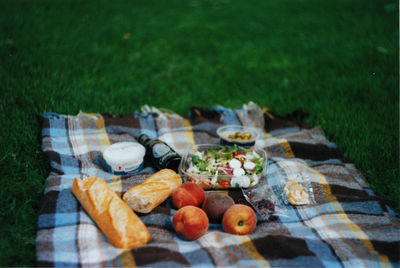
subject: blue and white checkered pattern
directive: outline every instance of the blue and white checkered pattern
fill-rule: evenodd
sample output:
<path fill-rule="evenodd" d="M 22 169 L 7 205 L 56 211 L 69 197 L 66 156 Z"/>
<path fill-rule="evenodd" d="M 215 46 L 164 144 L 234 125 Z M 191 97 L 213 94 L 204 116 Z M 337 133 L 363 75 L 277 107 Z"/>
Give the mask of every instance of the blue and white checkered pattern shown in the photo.
<path fill-rule="evenodd" d="M 42 210 L 39 216 L 36 244 L 38 266 L 100 266 L 213 267 L 293 267 L 386 267 L 399 267 L 400 222 L 386 202 L 372 192 L 354 165 L 343 161 L 336 145 L 328 140 L 320 128 L 309 128 L 291 119 L 275 115 L 253 103 L 248 103 L 237 109 L 217 106 L 209 110 L 193 107 L 189 118 L 148 106 L 130 116 L 105 116 L 98 114 L 81 114 L 73 116 L 50 113 L 42 114 L 43 124 L 42 134 L 43 150 L 49 157 L 51 169 L 44 194 Z M 74 178 L 97 176 L 107 181 L 113 190 L 120 195 L 134 185 L 140 183 L 157 170 L 147 163 L 141 173 L 131 176 L 115 176 L 105 170 L 101 152 L 111 144 L 121 141 L 134 141 L 139 132 L 164 140 L 180 153 L 186 153 L 194 144 L 219 143 L 215 130 L 221 125 L 235 124 L 257 127 L 262 135 L 256 143 L 268 152 L 269 162 L 265 180 L 252 190 L 267 199 L 271 199 L 270 193 L 275 193 L 277 220 L 269 220 L 259 215 L 257 227 L 251 235 L 238 236 L 225 233 L 221 224 L 211 224 L 206 234 L 195 241 L 186 241 L 177 236 L 172 225 L 172 217 L 176 211 L 168 200 L 147 215 L 139 215 L 150 231 L 152 239 L 148 244 L 133 250 L 123 250 L 113 247 L 82 208 L 70 191 Z M 295 207 L 282 201 L 282 189 L 289 178 L 298 181 L 308 190 L 312 198 L 309 205 Z M 241 191 L 230 190 L 226 192 L 239 203 L 247 202 Z M 262 187 L 269 187 L 270 192 L 262 192 Z"/>

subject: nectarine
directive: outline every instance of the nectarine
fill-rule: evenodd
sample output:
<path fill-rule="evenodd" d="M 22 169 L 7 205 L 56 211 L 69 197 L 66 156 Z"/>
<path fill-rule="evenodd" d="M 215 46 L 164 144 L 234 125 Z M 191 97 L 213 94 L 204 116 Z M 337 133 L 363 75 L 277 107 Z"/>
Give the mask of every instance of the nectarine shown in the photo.
<path fill-rule="evenodd" d="M 205 198 L 205 193 L 204 189 L 200 186 L 194 183 L 190 182 L 184 182 L 173 195 L 172 198 L 174 206 L 179 209 L 185 206 L 191 205 L 194 206 L 200 206 L 201 204 Z"/>
<path fill-rule="evenodd" d="M 233 234 L 237 234 L 242 235 L 250 234 L 254 229 L 257 223 L 257 217 L 253 209 L 246 205 L 240 204 L 236 204 L 232 206 L 224 213 L 222 223 L 225 232 Z"/>
<path fill-rule="evenodd" d="M 215 223 L 221 223 L 223 215 L 227 209 L 235 204 L 233 199 L 229 196 L 224 194 L 214 193 L 212 193 L 207 196 L 206 197 L 204 201 L 203 200 L 202 208 L 206 213 L 208 217 L 210 222 Z"/>
<path fill-rule="evenodd" d="M 204 235 L 208 229 L 209 223 L 208 218 L 205 212 L 201 209 L 197 207 L 193 206 L 184 206 L 177 211 L 173 217 L 173 225 L 176 232 L 183 238 L 189 240 L 195 240 Z"/>

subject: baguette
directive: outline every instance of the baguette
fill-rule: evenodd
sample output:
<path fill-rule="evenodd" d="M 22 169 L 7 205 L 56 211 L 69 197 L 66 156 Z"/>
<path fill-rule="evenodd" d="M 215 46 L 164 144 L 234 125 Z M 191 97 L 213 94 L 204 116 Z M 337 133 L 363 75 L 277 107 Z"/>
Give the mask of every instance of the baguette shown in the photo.
<path fill-rule="evenodd" d="M 134 186 L 123 195 L 123 199 L 134 211 L 142 213 L 149 213 L 156 207 L 163 202 L 179 188 L 182 184 L 182 178 L 174 171 L 170 169 L 162 169 L 148 178 L 141 184 Z"/>
<path fill-rule="evenodd" d="M 140 219 L 127 205 L 108 185 L 104 180 L 94 177 L 83 180 L 75 179 L 72 186 L 72 192 L 85 210 L 113 245 L 118 248 L 135 248 L 144 245 L 150 241 L 150 234 L 147 228 Z"/>

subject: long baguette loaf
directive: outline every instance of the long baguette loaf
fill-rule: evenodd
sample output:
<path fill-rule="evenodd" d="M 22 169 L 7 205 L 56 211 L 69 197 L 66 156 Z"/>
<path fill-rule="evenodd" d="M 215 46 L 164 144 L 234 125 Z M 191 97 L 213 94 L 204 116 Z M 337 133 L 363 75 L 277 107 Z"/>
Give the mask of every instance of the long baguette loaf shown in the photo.
<path fill-rule="evenodd" d="M 153 209 L 164 201 L 179 188 L 182 184 L 182 178 L 174 171 L 170 169 L 163 169 L 154 174 L 148 178 L 141 184 L 134 186 L 123 195 L 123 199 L 134 211 L 142 213 L 150 213 Z"/>
<path fill-rule="evenodd" d="M 150 233 L 146 227 L 140 219 L 132 210 L 108 185 L 104 180 L 94 177 L 83 180 L 75 179 L 72 186 L 72 192 L 85 210 L 98 226 L 113 245 L 119 248 L 135 248 L 150 242 Z"/>

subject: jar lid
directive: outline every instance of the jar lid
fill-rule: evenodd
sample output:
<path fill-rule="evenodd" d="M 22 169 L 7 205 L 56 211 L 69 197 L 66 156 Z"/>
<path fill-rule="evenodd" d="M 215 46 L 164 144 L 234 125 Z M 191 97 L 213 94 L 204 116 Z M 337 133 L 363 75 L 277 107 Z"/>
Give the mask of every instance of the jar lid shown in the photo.
<path fill-rule="evenodd" d="M 136 171 L 142 164 L 146 149 L 140 144 L 136 142 L 120 142 L 112 145 L 106 148 L 103 152 L 103 157 L 105 161 L 111 168 L 113 172 L 127 172 Z"/>

